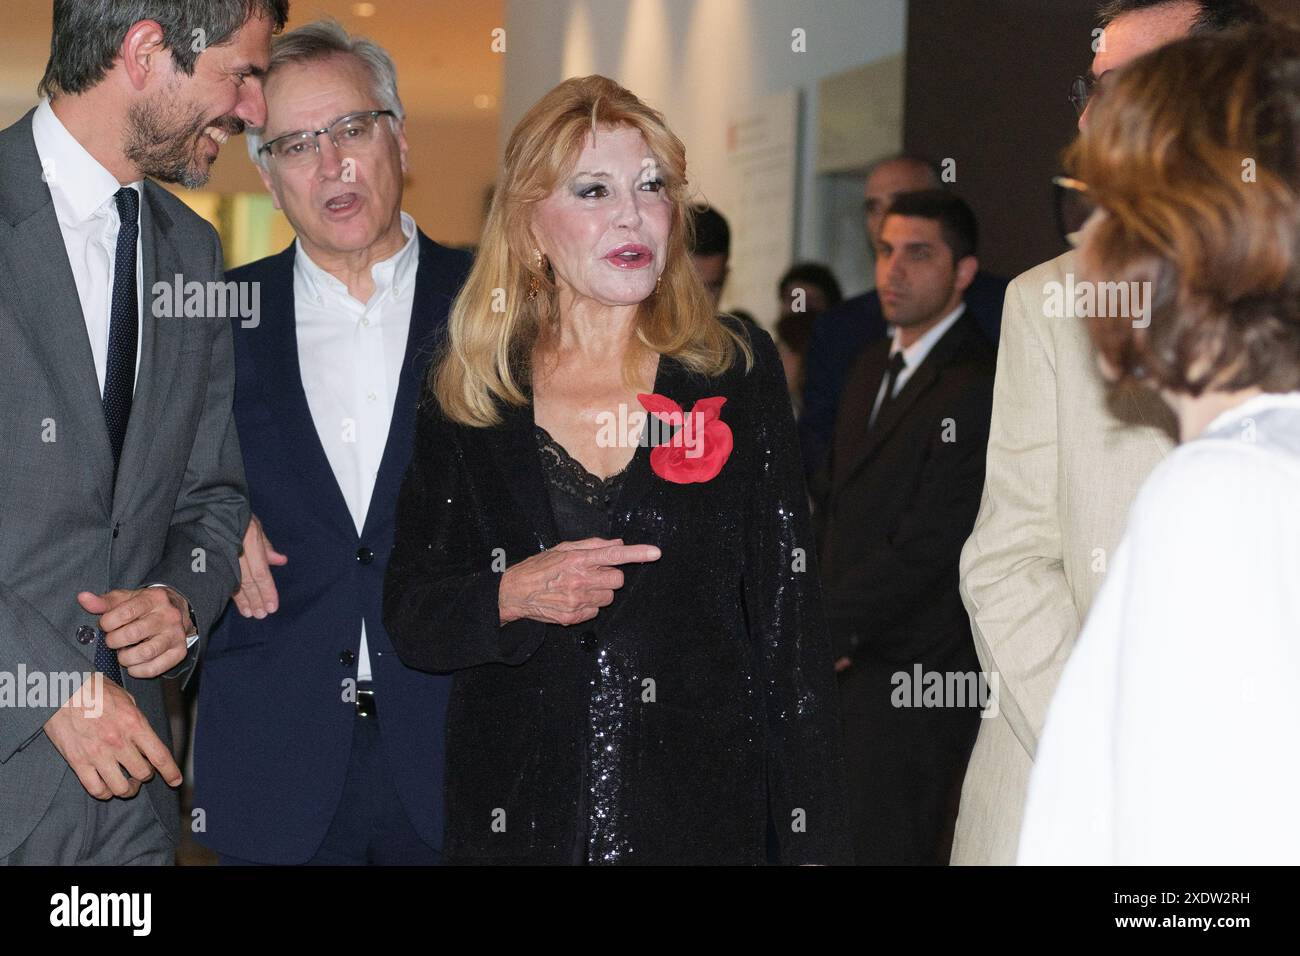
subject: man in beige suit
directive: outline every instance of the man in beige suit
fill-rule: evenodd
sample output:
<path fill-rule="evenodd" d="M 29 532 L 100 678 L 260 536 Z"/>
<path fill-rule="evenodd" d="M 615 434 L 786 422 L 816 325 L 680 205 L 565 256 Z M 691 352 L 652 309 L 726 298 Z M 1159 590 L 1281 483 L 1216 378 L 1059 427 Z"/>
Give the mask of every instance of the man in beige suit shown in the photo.
<path fill-rule="evenodd" d="M 1073 250 L 1018 277 L 1009 286 L 1004 305 L 984 491 L 975 528 L 961 555 L 961 589 L 983 670 L 998 673 L 998 714 L 983 720 L 965 778 L 952 856 L 953 864 L 1013 864 L 1025 794 L 1037 742 L 1054 689 L 1125 524 L 1129 506 L 1147 475 L 1173 446 L 1173 423 L 1165 406 L 1153 394 L 1129 394 L 1108 402 L 1085 325 L 1070 309 L 1061 314 L 1061 297 L 1079 281 Z M 1235 0 L 1113 0 L 1098 12 L 1103 29 L 1087 86 L 1105 88 L 1109 72 L 1155 48 L 1191 33 L 1217 30 L 1260 18 L 1252 3 Z"/>

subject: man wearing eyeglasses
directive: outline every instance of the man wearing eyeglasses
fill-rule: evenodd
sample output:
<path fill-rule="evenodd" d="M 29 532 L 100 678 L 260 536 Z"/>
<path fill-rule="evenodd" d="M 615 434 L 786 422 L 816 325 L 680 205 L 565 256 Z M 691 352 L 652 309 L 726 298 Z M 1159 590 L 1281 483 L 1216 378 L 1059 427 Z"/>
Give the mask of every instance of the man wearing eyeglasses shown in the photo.
<path fill-rule="evenodd" d="M 1028 778 L 1049 701 L 1121 533 L 1136 490 L 1173 445 L 1168 413 L 1155 395 L 1140 393 L 1109 406 L 1084 322 L 1051 306 L 1054 292 L 1075 286 L 1078 259 L 1072 250 L 1017 277 L 1008 288 L 1001 332 L 983 498 L 975 528 L 961 555 L 961 588 L 983 670 L 998 673 L 998 714 L 982 721 L 965 778 L 952 856 L 954 864 L 1013 864 Z M 1092 45 L 1095 53 L 1089 77 L 1076 79 L 1070 90 L 1082 130 L 1088 120 L 1090 98 L 1105 94 L 1112 72 L 1153 49 L 1195 32 L 1212 32 L 1263 19 L 1255 5 L 1247 0 L 1110 0 L 1098 10 L 1102 31 Z M 1058 196 L 1069 204 L 1084 195 L 1085 184 L 1060 179 Z"/>
<path fill-rule="evenodd" d="M 235 414 L 254 514 L 243 540 L 240 587 L 209 649 L 202 678 L 195 749 L 196 806 L 205 816 L 199 838 L 227 863 L 365 865 L 438 863 L 442 837 L 443 721 L 450 679 L 409 670 L 397 659 L 381 620 L 382 582 L 392 544 L 395 502 L 413 443 L 415 411 L 429 357 L 470 258 L 430 241 L 401 208 L 408 149 L 392 60 L 380 47 L 328 21 L 293 30 L 274 43 L 266 84 L 267 122 L 248 143 L 264 183 L 298 235 L 286 251 L 229 273 L 228 280 L 260 284 L 262 312 L 257 323 L 234 322 L 236 370 Z"/>

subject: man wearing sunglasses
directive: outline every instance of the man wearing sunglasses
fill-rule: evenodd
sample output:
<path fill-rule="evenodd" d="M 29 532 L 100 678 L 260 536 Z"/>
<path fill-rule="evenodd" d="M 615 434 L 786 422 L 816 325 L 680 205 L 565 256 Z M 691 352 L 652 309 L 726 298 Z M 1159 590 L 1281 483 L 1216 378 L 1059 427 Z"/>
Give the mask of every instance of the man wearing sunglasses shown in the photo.
<path fill-rule="evenodd" d="M 1052 306 L 1061 289 L 1076 286 L 1076 254 L 1072 251 L 1024 273 L 1009 285 L 1004 308 L 983 497 L 977 522 L 961 556 L 961 588 L 984 672 L 998 673 L 998 714 L 982 721 L 964 784 L 951 862 L 963 864 L 1010 864 L 1014 862 L 1027 783 L 1048 703 L 1122 531 L 1130 503 L 1146 476 L 1173 446 L 1168 413 L 1155 395 L 1136 394 L 1109 406 L 1084 321 Z M 1264 19 L 1250 0 L 1110 0 L 1099 9 L 1101 32 L 1093 42 L 1095 56 L 1088 77 L 1076 79 L 1070 90 L 1081 129 L 1087 124 L 1091 99 L 1105 94 L 1111 73 L 1151 50 L 1194 32 L 1213 32 Z M 1058 181 L 1065 208 L 1087 196 L 1082 183 Z M 1066 230 L 1082 225 L 1066 216 Z"/>
<path fill-rule="evenodd" d="M 385 50 L 330 21 L 294 29 L 274 43 L 266 84 L 267 124 L 250 135 L 249 150 L 268 189 L 296 231 L 297 241 L 282 253 L 230 272 L 228 280 L 260 284 L 262 311 L 258 324 L 235 322 L 236 420 L 254 514 L 243 540 L 241 587 L 212 641 L 202 678 L 195 749 L 196 805 L 206 816 L 200 840 L 219 853 L 224 863 L 424 865 L 439 862 L 442 836 L 443 719 L 450 679 L 409 670 L 397 659 L 381 619 L 382 584 L 392 542 L 395 502 L 413 443 L 415 411 L 428 361 L 470 257 L 430 241 L 401 209 L 408 150 L 394 66 Z"/>

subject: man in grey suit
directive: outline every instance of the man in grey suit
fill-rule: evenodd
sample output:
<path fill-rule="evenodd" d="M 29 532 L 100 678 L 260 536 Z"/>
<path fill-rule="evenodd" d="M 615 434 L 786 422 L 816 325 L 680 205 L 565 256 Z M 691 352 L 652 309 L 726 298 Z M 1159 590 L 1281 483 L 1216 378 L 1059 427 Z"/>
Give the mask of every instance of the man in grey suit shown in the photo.
<path fill-rule="evenodd" d="M 199 187 L 228 136 L 266 119 L 260 79 L 268 64 L 270 37 L 286 20 L 288 0 L 55 0 L 53 40 L 39 107 L 0 134 L 0 542 L 0 863 L 169 863 L 177 840 L 179 771 L 171 756 L 161 681 L 191 674 L 205 636 L 238 580 L 238 548 L 249 514 L 231 407 L 234 378 L 229 320 L 206 304 L 177 316 L 171 306 L 194 288 L 215 290 L 224 266 L 215 231 L 147 177 Z"/>

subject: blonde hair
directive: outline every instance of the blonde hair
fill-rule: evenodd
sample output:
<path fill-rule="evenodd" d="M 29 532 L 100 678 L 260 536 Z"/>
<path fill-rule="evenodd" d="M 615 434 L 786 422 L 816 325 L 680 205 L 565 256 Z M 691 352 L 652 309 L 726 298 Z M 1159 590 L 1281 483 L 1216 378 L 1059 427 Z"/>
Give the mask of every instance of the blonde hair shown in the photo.
<path fill-rule="evenodd" d="M 430 372 L 430 388 L 448 419 L 470 426 L 485 427 L 500 422 L 499 402 L 516 406 L 528 404 L 533 345 L 557 331 L 559 320 L 555 281 L 535 260 L 530 228 L 533 209 L 572 171 L 587 135 L 595 133 L 597 126 L 634 128 L 643 134 L 673 209 L 659 289 L 640 304 L 634 336 L 649 351 L 673 358 L 692 371 L 711 376 L 726 371 L 743 352 L 748 370 L 754 363 L 749 341 L 720 321 L 687 253 L 692 222 L 688 209 L 685 149 L 680 139 L 669 130 L 661 114 L 607 77 L 595 75 L 563 81 L 531 108 L 513 131 L 506 149 L 502 181 L 491 203 L 476 260 L 450 311 L 446 346 Z M 641 355 L 629 348 L 624 370 L 630 382 Z M 536 297 L 529 299 L 530 282 L 536 286 Z"/>

